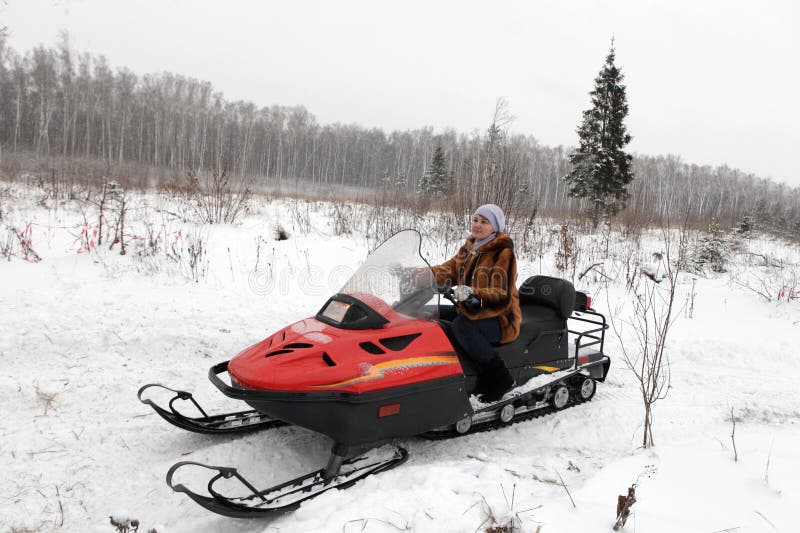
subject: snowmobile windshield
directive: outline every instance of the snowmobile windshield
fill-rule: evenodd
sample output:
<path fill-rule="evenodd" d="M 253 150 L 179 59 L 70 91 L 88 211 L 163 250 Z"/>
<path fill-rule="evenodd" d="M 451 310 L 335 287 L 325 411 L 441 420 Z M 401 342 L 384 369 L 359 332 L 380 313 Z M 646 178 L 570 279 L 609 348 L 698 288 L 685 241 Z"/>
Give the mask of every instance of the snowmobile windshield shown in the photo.
<path fill-rule="evenodd" d="M 421 254 L 421 235 L 415 230 L 404 230 L 395 234 L 384 242 L 368 256 L 364 264 L 359 267 L 341 289 L 339 293 L 359 300 L 380 314 L 385 315 L 387 304 L 396 312 L 407 317 L 433 319 L 438 318 L 438 292 L 435 276 L 430 266 Z"/>

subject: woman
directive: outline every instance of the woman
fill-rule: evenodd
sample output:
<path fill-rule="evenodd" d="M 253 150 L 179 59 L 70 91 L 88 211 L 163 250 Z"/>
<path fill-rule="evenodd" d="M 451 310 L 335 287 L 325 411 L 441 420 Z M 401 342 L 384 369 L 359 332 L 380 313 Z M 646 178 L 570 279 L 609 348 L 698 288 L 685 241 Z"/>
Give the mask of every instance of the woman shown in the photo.
<path fill-rule="evenodd" d="M 516 286 L 516 260 L 511 239 L 505 232 L 505 218 L 501 209 L 493 204 L 486 204 L 479 207 L 474 213 L 471 228 L 471 234 L 455 256 L 443 264 L 433 267 L 438 284 L 452 284 L 458 314 L 452 324 L 452 331 L 459 344 L 478 367 L 480 372 L 475 393 L 482 393 L 479 400 L 487 402 L 499 400 L 515 383 L 503 361 L 493 349 L 492 343 L 506 343 L 514 340 L 519 334 L 521 315 L 518 292 Z"/>

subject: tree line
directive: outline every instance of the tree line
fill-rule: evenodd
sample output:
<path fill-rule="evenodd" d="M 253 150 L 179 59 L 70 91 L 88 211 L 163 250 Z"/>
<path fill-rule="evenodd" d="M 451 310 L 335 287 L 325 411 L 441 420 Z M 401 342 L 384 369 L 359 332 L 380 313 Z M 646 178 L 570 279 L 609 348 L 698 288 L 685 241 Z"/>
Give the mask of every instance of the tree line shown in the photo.
<path fill-rule="evenodd" d="M 500 99 L 485 131 L 462 133 L 449 128 L 436 133 L 431 127 L 389 132 L 353 124 L 320 124 L 304 106 L 258 106 L 251 102 L 227 100 L 211 83 L 168 72 L 140 76 L 125 67 L 113 68 L 103 56 L 73 52 L 64 32 L 54 47 L 40 45 L 22 54 L 8 46 L 0 34 L 0 156 L 4 165 L 26 156 L 63 173 L 71 167 L 63 163 L 77 160 L 102 162 L 104 173 L 110 177 L 133 164 L 155 169 L 156 176 L 183 175 L 188 168 L 211 171 L 225 166 L 232 174 L 248 178 L 255 184 L 296 183 L 306 188 L 348 186 L 392 191 L 397 197 L 414 198 L 424 186 L 438 148 L 437 173 L 445 165 L 447 187 L 436 192 L 437 198 L 445 197 L 450 207 L 463 208 L 490 201 L 524 213 L 576 213 L 578 202 L 569 196 L 564 177 L 571 171 L 570 148 L 543 146 L 532 136 L 512 132 L 508 104 Z M 683 162 L 678 156 L 633 156 L 634 180 L 628 185 L 627 209 L 620 215 L 655 222 L 679 218 L 735 224 L 745 216 L 770 229 L 800 237 L 800 191 L 727 166 L 699 166 Z M 152 184 L 152 176 L 141 185 Z"/>

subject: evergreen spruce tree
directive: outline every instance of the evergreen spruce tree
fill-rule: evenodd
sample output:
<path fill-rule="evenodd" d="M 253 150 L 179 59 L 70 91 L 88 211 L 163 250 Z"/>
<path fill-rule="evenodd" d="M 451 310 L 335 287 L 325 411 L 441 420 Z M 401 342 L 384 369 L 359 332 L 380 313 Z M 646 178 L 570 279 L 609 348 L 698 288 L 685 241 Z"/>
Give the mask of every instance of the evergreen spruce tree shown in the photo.
<path fill-rule="evenodd" d="M 583 121 L 577 131 L 580 138 L 580 146 L 569 158 L 573 169 L 566 177 L 569 195 L 583 200 L 594 224 L 598 223 L 600 216 L 613 216 L 623 208 L 628 197 L 627 186 L 634 178 L 631 167 L 632 157 L 623 150 L 631 139 L 623 122 L 628 113 L 626 89 L 621 83 L 624 77 L 620 69 L 614 65 L 615 52 L 612 40 L 612 46 L 603 67 L 595 81 L 595 88 L 590 94 L 593 107 L 583 112 Z"/>
<path fill-rule="evenodd" d="M 754 229 L 754 225 L 753 218 L 749 215 L 744 215 L 738 224 L 735 229 L 735 233 L 742 237 L 746 238 L 750 238 L 751 234 Z"/>
<path fill-rule="evenodd" d="M 420 192 L 433 197 L 441 196 L 448 191 L 449 187 L 446 165 L 446 158 L 443 150 L 441 146 L 437 146 L 430 164 L 428 166 L 419 183 L 419 188 Z"/>
<path fill-rule="evenodd" d="M 728 246 L 726 242 L 725 233 L 721 226 L 715 221 L 709 224 L 705 235 L 701 239 L 695 262 L 697 266 L 701 270 L 708 267 L 714 272 L 718 273 L 722 273 L 726 272 L 726 265 L 728 260 L 728 256 L 727 252 Z"/>

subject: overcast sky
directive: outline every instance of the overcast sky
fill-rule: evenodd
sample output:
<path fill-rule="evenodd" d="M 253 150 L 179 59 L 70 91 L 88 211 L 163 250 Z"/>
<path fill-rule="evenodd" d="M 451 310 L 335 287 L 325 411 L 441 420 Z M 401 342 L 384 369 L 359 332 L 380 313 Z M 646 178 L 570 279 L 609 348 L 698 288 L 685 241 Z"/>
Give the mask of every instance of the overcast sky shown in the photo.
<path fill-rule="evenodd" d="M 11 47 L 24 52 L 39 43 L 55 46 L 58 30 L 68 29 L 74 49 L 107 56 L 113 67 L 125 66 L 140 74 L 167 71 L 209 81 L 230 100 L 248 100 L 260 105 L 304 105 L 322 124 L 340 122 L 392 130 L 433 126 L 438 133 L 448 126 L 465 133 L 488 127 L 497 97 L 505 97 L 515 118 L 511 131 L 533 136 L 543 145 L 577 146 L 576 129 L 613 36 L 616 40 L 617 64 L 625 73 L 630 109 L 627 125 L 634 138 L 629 150 L 645 155 L 678 154 L 688 163 L 726 165 L 797 186 L 800 179 L 800 2 L 789 0 L 526 0 L 516 1 L 318 0 L 0 0 L 0 24 L 9 27 Z"/>

